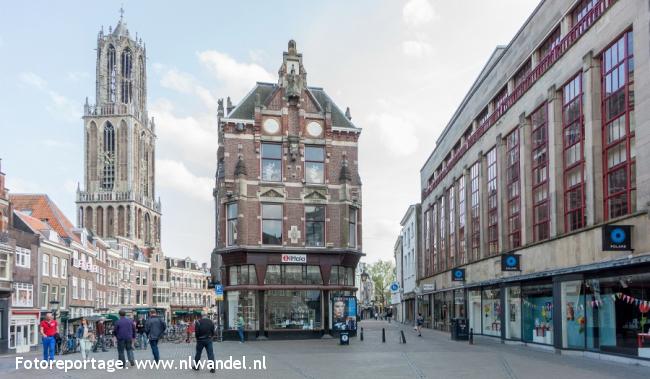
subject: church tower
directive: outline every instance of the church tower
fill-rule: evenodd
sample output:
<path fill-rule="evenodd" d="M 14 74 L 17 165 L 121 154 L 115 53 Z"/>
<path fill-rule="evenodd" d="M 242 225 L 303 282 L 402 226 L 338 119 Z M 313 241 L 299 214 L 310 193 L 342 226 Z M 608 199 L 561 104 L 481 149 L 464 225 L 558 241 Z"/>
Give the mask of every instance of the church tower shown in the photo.
<path fill-rule="evenodd" d="M 87 97 L 84 107 L 84 189 L 78 188 L 77 193 L 78 226 L 86 228 L 102 238 L 109 239 L 124 237 L 141 246 L 157 247 L 160 243 L 160 224 L 161 208 L 160 201 L 155 201 L 155 127 L 153 119 L 148 118 L 146 96 L 146 49 L 141 38 L 131 36 L 123 17 L 123 9 L 115 29 L 109 28 L 106 34 L 102 28 L 97 38 L 96 81 L 95 104 L 89 104 Z"/>

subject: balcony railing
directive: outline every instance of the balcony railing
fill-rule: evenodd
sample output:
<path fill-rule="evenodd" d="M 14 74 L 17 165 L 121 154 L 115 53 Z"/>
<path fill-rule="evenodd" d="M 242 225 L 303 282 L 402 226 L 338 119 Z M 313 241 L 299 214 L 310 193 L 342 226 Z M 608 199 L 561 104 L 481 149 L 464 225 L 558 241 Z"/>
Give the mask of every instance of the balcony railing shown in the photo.
<path fill-rule="evenodd" d="M 617 0 L 601 0 L 579 21 L 572 28 L 561 40 L 560 43 L 550 50 L 540 61 L 536 66 L 493 111 L 489 116 L 467 139 L 459 149 L 454 153 L 445 167 L 441 171 L 436 178 L 432 180 L 422 192 L 421 196 L 423 201 L 446 176 L 465 153 L 484 135 L 486 131 L 498 121 L 534 84 L 541 77 L 572 47 L 579 38 L 587 32 L 590 28 Z"/>
<path fill-rule="evenodd" d="M 161 209 L 161 205 L 159 201 L 156 201 L 139 193 L 131 191 L 119 192 L 91 192 L 79 191 L 77 194 L 77 202 L 110 202 L 114 201 L 118 202 L 123 201 L 134 201 L 154 210 L 160 213 Z"/>
<path fill-rule="evenodd" d="M 149 125 L 148 116 L 147 111 L 141 112 L 135 104 L 113 103 L 108 103 L 100 105 L 94 105 L 84 104 L 84 116 L 121 116 L 132 115 L 141 122 L 144 126 L 148 127 Z"/>

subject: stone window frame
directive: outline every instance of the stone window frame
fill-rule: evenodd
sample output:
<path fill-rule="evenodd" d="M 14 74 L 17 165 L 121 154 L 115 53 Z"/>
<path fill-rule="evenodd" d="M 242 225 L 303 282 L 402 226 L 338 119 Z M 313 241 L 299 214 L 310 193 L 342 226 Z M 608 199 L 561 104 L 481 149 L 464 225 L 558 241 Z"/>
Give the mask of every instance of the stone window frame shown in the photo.
<path fill-rule="evenodd" d="M 586 226 L 586 215 L 585 158 L 584 145 L 585 141 L 584 118 L 583 89 L 582 80 L 583 82 L 582 72 L 581 71 L 568 80 L 562 88 L 562 118 L 563 174 L 564 194 L 563 198 L 564 210 L 564 219 L 565 231 L 568 232 L 582 228 Z M 575 149 L 576 145 L 579 145 L 578 159 L 568 164 L 567 153 Z M 571 199 L 577 192 L 580 199 L 580 205 L 576 207 L 571 207 Z M 572 185 L 570 178 L 577 170 L 579 173 L 580 181 Z M 576 117 L 569 119 L 571 108 L 577 106 L 578 110 Z M 579 134 L 577 138 L 570 138 L 572 132 L 576 127 Z"/>

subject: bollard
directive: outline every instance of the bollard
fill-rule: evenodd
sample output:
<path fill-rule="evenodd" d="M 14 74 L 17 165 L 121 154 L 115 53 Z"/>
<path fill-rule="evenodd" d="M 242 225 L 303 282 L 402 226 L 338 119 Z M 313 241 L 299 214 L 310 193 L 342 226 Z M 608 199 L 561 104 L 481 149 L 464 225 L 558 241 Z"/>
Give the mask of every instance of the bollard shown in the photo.
<path fill-rule="evenodd" d="M 386 341 L 385 334 L 385 330 L 386 329 L 382 328 L 382 343 L 385 343 Z"/>
<path fill-rule="evenodd" d="M 401 332 L 401 335 L 402 343 L 406 344 L 406 342 L 405 335 L 403 330 L 399 331 Z"/>
<path fill-rule="evenodd" d="M 473 337 L 473 328 L 470 328 L 469 335 L 469 344 L 474 344 Z"/>
<path fill-rule="evenodd" d="M 361 328 L 360 336 L 360 340 L 363 341 L 364 339 L 363 332 L 363 328 Z"/>

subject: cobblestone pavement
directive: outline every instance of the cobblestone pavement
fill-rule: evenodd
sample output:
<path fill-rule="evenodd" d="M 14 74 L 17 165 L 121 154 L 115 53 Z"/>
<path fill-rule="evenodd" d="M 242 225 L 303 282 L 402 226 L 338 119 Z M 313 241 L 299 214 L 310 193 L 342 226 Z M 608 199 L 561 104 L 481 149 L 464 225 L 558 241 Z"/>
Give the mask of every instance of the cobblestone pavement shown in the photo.
<path fill-rule="evenodd" d="M 364 329 L 364 342 L 358 338 L 352 338 L 349 346 L 339 346 L 337 339 L 286 341 L 223 342 L 214 344 L 216 359 L 241 359 L 245 356 L 247 365 L 252 366 L 253 360 L 265 358 L 266 370 L 218 370 L 216 374 L 210 374 L 207 369 L 197 372 L 186 370 L 138 369 L 134 367 L 111 373 L 101 370 L 82 369 L 65 372 L 57 370 L 51 372 L 15 369 L 15 357 L 0 357 L 0 376 L 4 379 L 33 378 L 45 375 L 49 378 L 148 378 L 176 378 L 180 375 L 194 377 L 261 378 L 497 378 L 516 379 L 520 378 L 589 379 L 609 378 L 646 379 L 650 376 L 650 367 L 644 367 L 555 354 L 528 347 L 505 345 L 488 338 L 478 338 L 475 345 L 449 340 L 449 334 L 423 329 L 423 337 L 417 337 L 410 327 L 399 324 L 380 321 L 364 321 L 360 324 Z M 193 353 L 193 345 L 166 343 L 160 345 L 161 359 L 175 360 L 176 367 Z M 115 349 L 107 353 L 91 354 L 91 358 L 107 360 L 116 358 L 117 354 Z M 151 351 L 135 350 L 136 361 L 151 360 Z M 405 332 L 407 344 L 399 344 L 399 329 Z M 65 360 L 80 359 L 80 354 L 64 355 Z M 381 343 L 381 328 L 386 328 L 386 343 Z M 34 353 L 25 356 L 25 359 L 35 359 L 38 355 Z"/>

